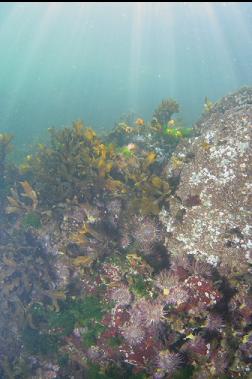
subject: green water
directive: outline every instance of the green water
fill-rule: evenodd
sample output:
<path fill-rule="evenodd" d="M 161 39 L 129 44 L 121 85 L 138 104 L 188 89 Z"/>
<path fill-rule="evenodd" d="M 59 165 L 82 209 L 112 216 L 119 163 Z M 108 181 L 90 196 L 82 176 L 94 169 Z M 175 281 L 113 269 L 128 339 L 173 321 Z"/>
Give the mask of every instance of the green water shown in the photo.
<path fill-rule="evenodd" d="M 153 110 L 162 98 L 173 97 L 181 104 L 181 115 L 189 126 L 201 113 L 205 96 L 214 101 L 225 94 L 242 86 L 252 84 L 252 7 L 251 3 L 115 3 L 4 3 L 0 4 L 0 120 L 1 130 L 10 132 L 16 135 L 16 142 L 21 150 L 26 150 L 28 145 L 45 133 L 48 127 L 67 125 L 79 117 L 97 130 L 109 130 L 123 113 L 133 112 L 144 118 L 150 118 Z"/>

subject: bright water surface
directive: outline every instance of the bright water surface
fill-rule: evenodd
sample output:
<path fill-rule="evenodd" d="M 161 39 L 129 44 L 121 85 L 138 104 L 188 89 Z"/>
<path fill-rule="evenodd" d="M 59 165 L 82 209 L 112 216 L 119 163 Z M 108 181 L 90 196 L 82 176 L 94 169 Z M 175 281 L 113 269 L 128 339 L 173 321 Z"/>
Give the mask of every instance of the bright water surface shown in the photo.
<path fill-rule="evenodd" d="M 44 134 L 48 127 L 68 125 L 74 120 L 80 118 L 97 130 L 110 129 L 123 113 L 134 112 L 145 119 L 150 118 L 154 109 L 163 98 L 173 97 L 181 104 L 181 115 L 189 126 L 197 119 L 202 110 L 205 96 L 213 101 L 243 85 L 252 85 L 252 3 L 78 3 L 12 3 L 0 4 L 0 129 L 15 134 L 20 150 L 25 150 L 32 141 L 39 139 Z"/>

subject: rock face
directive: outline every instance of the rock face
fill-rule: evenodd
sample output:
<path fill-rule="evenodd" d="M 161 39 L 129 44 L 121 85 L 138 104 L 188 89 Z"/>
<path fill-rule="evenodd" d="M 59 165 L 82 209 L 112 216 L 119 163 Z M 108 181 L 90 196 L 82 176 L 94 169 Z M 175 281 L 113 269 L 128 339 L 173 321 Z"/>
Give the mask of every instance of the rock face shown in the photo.
<path fill-rule="evenodd" d="M 225 275 L 242 274 L 247 272 L 252 261 L 252 242 L 251 209 L 252 203 L 251 192 L 252 150 L 251 146 L 252 124 L 252 88 L 244 88 L 238 92 L 223 98 L 220 102 L 216 103 L 209 113 L 204 115 L 196 126 L 199 136 L 188 141 L 186 145 L 178 147 L 173 159 L 181 159 L 183 163 L 179 176 L 179 183 L 174 198 L 170 204 L 170 211 L 161 213 L 161 218 L 166 225 L 168 234 L 167 246 L 172 255 L 192 254 L 198 259 L 205 260 L 218 267 L 221 273 Z M 168 175 L 174 175 L 174 169 L 168 167 Z"/>

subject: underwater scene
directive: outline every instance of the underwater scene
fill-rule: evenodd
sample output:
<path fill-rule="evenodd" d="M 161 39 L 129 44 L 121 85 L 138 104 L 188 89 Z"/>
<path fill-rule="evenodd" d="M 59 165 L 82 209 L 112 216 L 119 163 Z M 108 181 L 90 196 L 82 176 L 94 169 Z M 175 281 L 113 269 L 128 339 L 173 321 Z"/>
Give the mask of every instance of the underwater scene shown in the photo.
<path fill-rule="evenodd" d="M 29 3 L 1 2 L 0 7 L 0 349 L 0 379 L 252 379 L 252 98 L 252 3 L 187 2 L 183 3 L 61 2 Z"/>

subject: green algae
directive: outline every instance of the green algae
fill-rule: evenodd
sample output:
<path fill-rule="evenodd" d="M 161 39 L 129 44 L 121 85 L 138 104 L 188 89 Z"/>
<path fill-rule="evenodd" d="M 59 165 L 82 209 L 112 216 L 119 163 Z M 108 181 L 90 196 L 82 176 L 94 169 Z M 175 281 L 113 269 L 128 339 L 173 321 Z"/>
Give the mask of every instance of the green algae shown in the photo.
<path fill-rule="evenodd" d="M 41 223 L 41 219 L 40 215 L 36 212 L 30 212 L 26 214 L 25 215 L 21 222 L 22 227 L 25 229 L 26 229 L 30 227 L 34 227 L 33 228 L 37 229 L 41 228 L 42 224 Z"/>
<path fill-rule="evenodd" d="M 31 327 L 27 326 L 23 331 L 22 336 L 22 340 L 26 351 L 32 354 L 36 354 L 49 357 L 52 355 L 56 354 L 58 352 L 59 344 L 59 340 L 58 336 L 46 334 L 47 333 L 41 333 L 41 331 L 32 329 Z"/>

